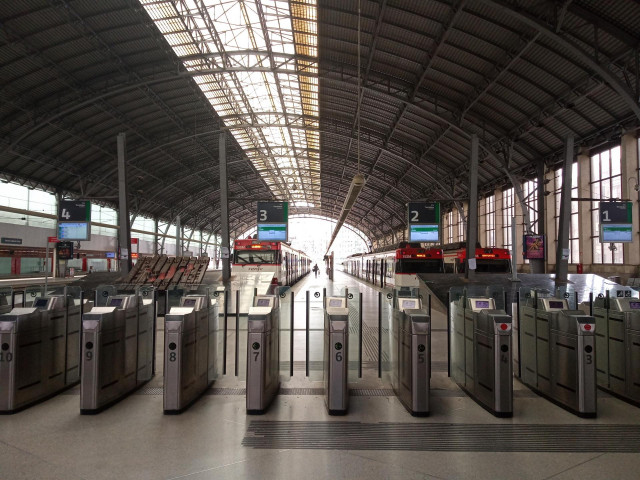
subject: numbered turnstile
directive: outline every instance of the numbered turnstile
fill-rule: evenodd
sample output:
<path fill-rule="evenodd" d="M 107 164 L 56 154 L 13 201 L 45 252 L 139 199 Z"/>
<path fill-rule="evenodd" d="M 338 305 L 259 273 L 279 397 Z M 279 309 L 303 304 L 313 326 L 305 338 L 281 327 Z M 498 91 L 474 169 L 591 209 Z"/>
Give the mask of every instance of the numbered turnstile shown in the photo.
<path fill-rule="evenodd" d="M 108 297 L 107 306 L 95 307 L 89 312 L 83 315 L 82 328 L 82 367 L 80 397 L 80 411 L 84 414 L 97 413 L 118 401 L 151 379 L 153 375 L 153 340 L 155 335 L 153 317 L 153 305 L 144 303 L 138 295 L 116 295 Z"/>
<path fill-rule="evenodd" d="M 247 348 L 246 403 L 246 410 L 248 414 L 263 414 L 275 398 L 280 386 L 279 375 L 279 316 L 278 297 L 274 295 L 258 295 L 254 297 L 253 306 L 249 308 L 248 323 Z"/>
<path fill-rule="evenodd" d="M 570 310 L 566 298 L 542 297 L 535 292 L 520 306 L 519 325 L 520 347 L 520 372 L 523 383 L 560 406 L 582 417 L 596 417 L 595 337 L 595 319 L 579 310 Z"/>
<path fill-rule="evenodd" d="M 511 338 L 512 327 L 511 318 L 504 310 L 495 309 L 495 299 L 488 297 L 462 297 L 456 301 L 456 308 L 452 309 L 451 342 L 451 370 L 455 381 L 479 404 L 498 417 L 510 417 L 513 413 L 513 398 Z"/>
<path fill-rule="evenodd" d="M 325 402 L 330 415 L 343 415 L 347 413 L 349 404 L 348 377 L 349 311 L 344 297 L 325 297 L 324 346 L 324 376 Z"/>
<path fill-rule="evenodd" d="M 431 327 L 430 318 L 426 312 L 421 309 L 421 303 L 419 298 L 398 298 L 398 308 L 394 310 L 394 336 L 397 340 L 396 359 L 395 358 L 396 368 L 393 377 L 393 389 L 400 401 L 413 416 L 429 416 L 430 377 L 431 373 Z"/>
<path fill-rule="evenodd" d="M 76 384 L 79 380 L 80 332 L 81 305 L 75 305 L 72 297 L 63 295 L 53 295 L 34 299 L 33 307 L 12 309 L 9 313 L 0 316 L 0 413 L 13 413 L 30 405 L 55 394 L 68 387 Z"/>
<path fill-rule="evenodd" d="M 640 407 L 640 300 L 636 298 L 595 298 L 593 311 L 596 325 L 596 352 L 597 385 L 602 389 L 610 392 L 624 400 L 634 404 Z"/>
<path fill-rule="evenodd" d="M 216 372 L 216 336 L 218 320 L 218 306 L 216 301 L 210 301 L 207 295 L 188 295 L 181 298 L 179 307 L 172 307 L 165 319 L 163 410 L 165 414 L 180 413 L 204 393 L 215 380 Z"/>

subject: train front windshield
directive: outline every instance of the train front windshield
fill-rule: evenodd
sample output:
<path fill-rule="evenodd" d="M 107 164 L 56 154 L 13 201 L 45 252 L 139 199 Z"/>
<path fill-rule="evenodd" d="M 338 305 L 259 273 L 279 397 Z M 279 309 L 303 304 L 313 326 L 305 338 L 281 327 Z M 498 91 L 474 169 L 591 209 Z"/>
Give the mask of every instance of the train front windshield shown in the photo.
<path fill-rule="evenodd" d="M 278 250 L 237 250 L 234 254 L 234 263 L 239 265 L 246 264 L 278 264 Z"/>
<path fill-rule="evenodd" d="M 397 262 L 396 267 L 396 273 L 443 273 L 443 263 L 441 259 L 402 259 Z"/>

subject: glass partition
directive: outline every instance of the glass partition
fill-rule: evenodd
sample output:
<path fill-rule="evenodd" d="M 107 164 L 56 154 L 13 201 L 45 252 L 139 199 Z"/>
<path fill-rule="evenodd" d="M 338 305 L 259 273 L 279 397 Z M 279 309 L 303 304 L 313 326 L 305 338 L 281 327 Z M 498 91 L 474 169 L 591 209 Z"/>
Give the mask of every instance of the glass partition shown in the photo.
<path fill-rule="evenodd" d="M 0 287 L 0 314 L 7 313 L 11 310 L 13 290 L 11 287 Z"/>
<path fill-rule="evenodd" d="M 382 293 L 380 310 L 381 328 L 380 332 L 381 350 L 380 366 L 382 374 L 382 378 L 385 383 L 393 384 L 393 372 L 397 370 L 397 364 L 394 360 L 397 356 L 397 338 L 394 338 L 394 295 L 391 293 Z"/>
<path fill-rule="evenodd" d="M 308 334 L 309 342 L 307 355 L 309 360 L 309 379 L 313 381 L 322 381 L 324 376 L 323 368 L 324 352 L 324 300 L 323 291 L 319 289 L 313 289 L 306 292 L 308 321 Z M 306 339 L 304 336 L 302 340 L 302 345 L 305 345 Z M 336 290 L 336 296 L 340 296 L 340 291 Z"/>
<path fill-rule="evenodd" d="M 360 336 L 360 330 L 361 308 L 360 302 L 361 292 L 354 287 L 349 288 L 345 287 L 341 292 L 341 296 L 345 296 L 347 300 L 347 305 L 349 312 L 349 322 L 348 326 L 349 336 L 348 343 L 349 347 L 348 356 L 348 383 L 350 384 L 359 382 Z"/>
<path fill-rule="evenodd" d="M 281 381 L 286 381 L 290 379 L 291 372 L 290 368 L 291 352 L 291 345 L 293 320 L 292 316 L 294 304 L 294 294 L 289 286 L 277 287 L 275 294 L 279 295 L 280 311 L 280 330 L 279 334 L 280 350 L 280 377 Z"/>

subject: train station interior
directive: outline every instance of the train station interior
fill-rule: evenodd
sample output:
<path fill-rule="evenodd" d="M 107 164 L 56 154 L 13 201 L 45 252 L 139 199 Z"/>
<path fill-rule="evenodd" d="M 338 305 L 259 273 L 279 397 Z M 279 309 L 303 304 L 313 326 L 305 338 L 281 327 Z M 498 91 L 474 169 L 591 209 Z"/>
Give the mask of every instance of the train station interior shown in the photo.
<path fill-rule="evenodd" d="M 0 0 L 0 479 L 295 479 L 310 475 L 320 479 L 637 479 L 640 468 L 640 2 L 625 0 Z"/>

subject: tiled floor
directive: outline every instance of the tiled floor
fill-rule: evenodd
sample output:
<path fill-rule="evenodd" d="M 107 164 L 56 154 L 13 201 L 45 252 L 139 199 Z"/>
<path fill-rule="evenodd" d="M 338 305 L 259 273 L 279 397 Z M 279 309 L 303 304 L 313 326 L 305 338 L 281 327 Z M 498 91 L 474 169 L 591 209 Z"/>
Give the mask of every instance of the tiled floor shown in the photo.
<path fill-rule="evenodd" d="M 523 393 L 515 398 L 514 418 L 498 420 L 461 393 L 441 368 L 433 373 L 432 388 L 446 394 L 433 395 L 431 417 L 412 418 L 394 396 L 351 396 L 349 414 L 343 418 L 327 416 L 322 395 L 280 395 L 264 416 L 248 417 L 245 413 L 245 398 L 238 395 L 205 395 L 180 416 L 162 415 L 162 395 L 145 394 L 144 389 L 96 416 L 80 416 L 78 390 L 72 390 L 14 415 L 0 417 L 0 480 L 27 479 L 234 479 L 239 478 L 274 479 L 498 479 L 639 479 L 640 453 L 604 453 L 597 450 L 571 453 L 539 452 L 412 451 L 384 448 L 389 439 L 381 438 L 379 450 L 326 450 L 321 443 L 307 449 L 248 448 L 241 445 L 251 421 L 288 422 L 339 422 L 418 424 L 428 429 L 430 424 L 551 425 L 637 425 L 640 433 L 640 410 L 609 396 L 599 396 L 597 419 L 580 419 L 543 399 Z M 325 277 L 304 279 L 296 288 L 295 323 L 297 330 L 295 337 L 295 362 L 304 361 L 305 290 L 316 292 L 329 285 Z M 446 325 L 444 308 L 433 302 L 433 361 L 442 363 L 446 358 Z M 339 273 L 334 284 L 358 286 L 363 295 L 364 325 L 377 326 L 377 292 Z M 377 369 L 364 369 L 363 378 L 353 382 L 353 388 L 389 389 L 389 384 L 377 377 Z M 296 368 L 293 378 L 287 380 L 283 387 L 321 387 L 319 372 L 312 372 L 311 380 L 305 377 L 304 369 Z M 228 370 L 231 374 L 219 379 L 214 386 L 223 388 L 244 387 L 243 382 L 233 376 L 233 348 L 230 348 Z M 148 386 L 161 386 L 163 377 L 160 371 Z M 514 390 L 529 391 L 515 380 Z M 476 442 L 488 442 L 480 434 Z M 628 441 L 639 442 L 635 436 Z"/>

